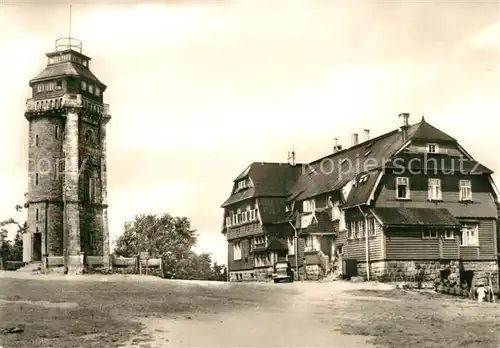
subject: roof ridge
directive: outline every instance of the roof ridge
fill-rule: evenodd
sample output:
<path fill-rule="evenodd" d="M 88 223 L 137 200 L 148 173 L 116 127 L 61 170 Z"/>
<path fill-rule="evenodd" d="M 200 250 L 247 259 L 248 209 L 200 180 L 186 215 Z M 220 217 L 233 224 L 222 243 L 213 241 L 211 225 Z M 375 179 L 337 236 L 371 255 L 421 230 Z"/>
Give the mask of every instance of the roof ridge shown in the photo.
<path fill-rule="evenodd" d="M 397 133 L 399 132 L 399 129 L 396 129 L 389 132 L 383 134 L 371 139 L 350 147 L 344 149 L 334 153 L 329 154 L 311 162 L 307 163 L 307 164 L 311 165 L 321 161 L 327 158 L 331 158 L 333 156 L 337 156 L 347 152 L 351 150 L 359 148 L 367 145 L 371 143 L 376 142 L 382 139 Z"/>

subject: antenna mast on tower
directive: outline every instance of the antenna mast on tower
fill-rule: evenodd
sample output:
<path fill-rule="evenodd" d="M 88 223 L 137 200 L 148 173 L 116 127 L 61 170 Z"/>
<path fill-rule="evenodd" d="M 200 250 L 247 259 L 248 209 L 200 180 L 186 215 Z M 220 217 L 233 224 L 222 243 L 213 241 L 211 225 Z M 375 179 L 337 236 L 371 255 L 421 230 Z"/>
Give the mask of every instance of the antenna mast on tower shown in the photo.
<path fill-rule="evenodd" d="M 70 5 L 69 14 L 69 34 L 68 38 L 71 39 L 71 34 L 72 18 L 72 5 Z"/>

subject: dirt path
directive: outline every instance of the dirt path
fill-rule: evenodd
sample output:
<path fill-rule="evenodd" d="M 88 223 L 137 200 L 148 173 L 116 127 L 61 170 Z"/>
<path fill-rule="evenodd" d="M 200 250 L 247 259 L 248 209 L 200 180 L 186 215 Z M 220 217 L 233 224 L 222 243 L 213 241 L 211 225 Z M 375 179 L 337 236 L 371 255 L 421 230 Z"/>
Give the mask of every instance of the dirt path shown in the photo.
<path fill-rule="evenodd" d="M 364 288 L 373 289 L 380 289 L 380 285 L 366 284 L 352 284 L 340 282 L 316 283 L 273 284 L 277 292 L 281 286 L 294 287 L 301 292 L 296 295 L 290 295 L 289 306 L 258 307 L 226 313 L 219 316 L 213 315 L 196 315 L 185 317 L 162 319 L 147 319 L 141 320 L 148 328 L 143 332 L 154 338 L 154 342 L 147 342 L 144 336 L 132 339 L 125 347 L 148 347 L 152 348 L 169 347 L 343 347 L 375 347 L 368 343 L 369 337 L 363 336 L 348 336 L 336 331 L 336 326 L 330 321 L 325 319 L 329 312 L 328 304 L 330 300 L 344 302 L 353 301 L 343 294 L 343 290 Z"/>

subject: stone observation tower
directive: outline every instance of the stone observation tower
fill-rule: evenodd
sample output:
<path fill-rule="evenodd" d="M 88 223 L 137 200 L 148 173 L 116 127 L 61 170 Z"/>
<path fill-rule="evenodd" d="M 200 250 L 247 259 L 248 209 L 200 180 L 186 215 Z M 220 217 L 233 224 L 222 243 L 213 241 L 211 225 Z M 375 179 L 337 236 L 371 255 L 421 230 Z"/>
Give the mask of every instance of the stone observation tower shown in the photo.
<path fill-rule="evenodd" d="M 91 71 L 89 67 L 91 58 L 82 53 L 82 44 L 79 40 L 69 37 L 56 40 L 55 51 L 47 54 L 48 60 L 45 69 L 28 83 L 32 90 L 32 98 L 27 100 L 25 116 L 29 123 L 29 182 L 26 205 L 28 212 L 28 230 L 23 239 L 23 262 L 42 262 L 43 268 L 63 266 L 67 273 L 81 273 L 84 256 L 102 256 L 101 264 L 105 267 L 109 266 L 109 237 L 107 211 L 106 126 L 110 118 L 109 105 L 103 103 L 103 93 L 107 88 Z M 101 258 L 91 257 L 94 261 Z"/>

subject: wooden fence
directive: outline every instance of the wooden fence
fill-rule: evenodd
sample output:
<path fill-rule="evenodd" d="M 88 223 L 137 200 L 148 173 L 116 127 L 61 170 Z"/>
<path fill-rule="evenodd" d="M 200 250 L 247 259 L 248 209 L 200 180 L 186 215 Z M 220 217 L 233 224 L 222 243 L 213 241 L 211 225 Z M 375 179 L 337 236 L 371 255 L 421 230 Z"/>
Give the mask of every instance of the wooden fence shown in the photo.
<path fill-rule="evenodd" d="M 163 276 L 163 258 L 142 258 L 138 256 L 129 258 L 121 257 L 114 255 L 110 255 L 109 264 L 112 270 L 104 269 L 104 256 L 88 256 L 82 259 L 85 268 L 88 273 L 95 273 L 108 272 L 130 274 L 145 274 Z M 51 256 L 46 258 L 45 265 L 49 270 L 64 267 L 64 258 L 61 256 Z M 2 261 L 2 269 L 9 271 L 14 271 L 21 268 L 27 264 L 21 261 L 20 261 Z"/>

